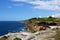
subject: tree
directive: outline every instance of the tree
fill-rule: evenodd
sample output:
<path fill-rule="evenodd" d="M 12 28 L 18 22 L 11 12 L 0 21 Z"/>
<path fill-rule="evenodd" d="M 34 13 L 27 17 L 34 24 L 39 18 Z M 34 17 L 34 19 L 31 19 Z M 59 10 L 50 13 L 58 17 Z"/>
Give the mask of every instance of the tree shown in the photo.
<path fill-rule="evenodd" d="M 49 16 L 49 18 L 54 18 L 51 16 Z"/>

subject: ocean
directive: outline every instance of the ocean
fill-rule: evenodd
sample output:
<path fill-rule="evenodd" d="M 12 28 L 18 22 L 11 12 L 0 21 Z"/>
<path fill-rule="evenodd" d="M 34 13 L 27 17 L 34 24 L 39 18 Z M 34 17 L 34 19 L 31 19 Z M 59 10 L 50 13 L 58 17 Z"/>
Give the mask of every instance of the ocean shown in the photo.
<path fill-rule="evenodd" d="M 23 28 L 25 28 L 26 24 L 22 22 L 14 21 L 0 21 L 0 36 L 4 35 L 10 32 L 14 32 L 12 33 L 22 31 Z"/>

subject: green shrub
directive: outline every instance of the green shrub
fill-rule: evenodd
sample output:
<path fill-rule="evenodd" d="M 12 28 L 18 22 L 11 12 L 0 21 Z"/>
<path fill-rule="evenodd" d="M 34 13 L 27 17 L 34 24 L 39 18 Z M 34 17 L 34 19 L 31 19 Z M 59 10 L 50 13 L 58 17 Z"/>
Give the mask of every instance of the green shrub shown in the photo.
<path fill-rule="evenodd" d="M 3 38 L 8 38 L 8 36 L 3 36 Z"/>
<path fill-rule="evenodd" d="M 18 38 L 14 38 L 14 40 L 23 40 L 19 38 Z"/>

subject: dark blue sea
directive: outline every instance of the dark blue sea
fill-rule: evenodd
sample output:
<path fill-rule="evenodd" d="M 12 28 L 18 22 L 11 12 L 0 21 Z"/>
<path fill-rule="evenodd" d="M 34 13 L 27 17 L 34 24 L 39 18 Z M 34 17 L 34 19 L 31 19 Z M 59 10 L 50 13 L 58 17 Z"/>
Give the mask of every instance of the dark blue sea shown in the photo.
<path fill-rule="evenodd" d="M 25 23 L 17 21 L 0 21 L 0 36 L 4 35 L 10 32 L 17 32 L 22 31 L 22 29 L 27 25 Z"/>

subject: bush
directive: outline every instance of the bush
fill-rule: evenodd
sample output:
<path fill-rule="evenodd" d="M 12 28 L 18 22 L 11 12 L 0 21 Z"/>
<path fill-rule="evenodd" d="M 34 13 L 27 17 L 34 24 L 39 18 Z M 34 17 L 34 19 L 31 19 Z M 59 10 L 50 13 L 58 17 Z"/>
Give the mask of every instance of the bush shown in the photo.
<path fill-rule="evenodd" d="M 10 36 L 4 36 L 1 38 L 8 38 Z"/>
<path fill-rule="evenodd" d="M 18 38 L 14 38 L 14 40 L 23 40 L 19 38 Z"/>

